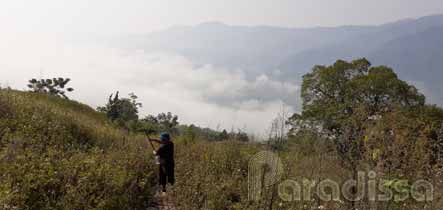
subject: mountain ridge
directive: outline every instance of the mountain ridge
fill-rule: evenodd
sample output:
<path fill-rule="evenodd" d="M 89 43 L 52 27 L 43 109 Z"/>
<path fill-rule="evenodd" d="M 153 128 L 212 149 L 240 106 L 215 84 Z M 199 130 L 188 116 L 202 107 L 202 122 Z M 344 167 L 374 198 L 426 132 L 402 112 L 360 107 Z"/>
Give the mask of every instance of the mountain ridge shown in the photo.
<path fill-rule="evenodd" d="M 376 56 L 377 52 L 388 52 L 384 49 L 391 42 L 403 42 L 396 45 L 411 45 L 418 47 L 412 43 L 407 43 L 403 37 L 419 36 L 412 40 L 421 40 L 423 45 L 432 46 L 432 41 L 427 41 L 424 32 L 432 28 L 443 27 L 443 14 L 429 16 L 401 20 L 379 25 L 300 28 L 289 28 L 274 26 L 242 26 L 230 25 L 219 22 L 208 22 L 199 24 L 195 26 L 188 26 L 172 27 L 163 31 L 159 31 L 143 35 L 133 35 L 112 43 L 115 46 L 131 49 L 143 49 L 146 53 L 161 51 L 182 55 L 198 65 L 204 65 L 208 64 L 229 69 L 242 69 L 249 80 L 253 80 L 264 73 L 274 79 L 285 81 L 293 81 L 300 82 L 301 76 L 310 70 L 316 64 L 329 64 L 338 59 L 350 60 L 366 56 L 374 65 L 386 65 L 395 68 L 401 78 L 410 81 L 417 79 L 407 74 L 413 70 L 397 68 L 405 68 L 406 63 L 415 62 L 412 67 L 424 62 L 417 58 L 403 57 L 398 49 L 395 54 L 383 53 L 384 57 Z M 420 69 L 421 73 L 428 76 L 417 82 L 433 86 L 428 89 L 437 89 L 434 84 L 426 84 L 435 81 L 427 79 L 435 76 L 435 70 Z M 431 63 L 437 62 L 443 59 L 433 54 L 439 55 L 443 54 L 439 52 L 426 56 L 432 58 Z M 431 98 L 443 98 L 440 91 L 431 91 Z M 432 100 L 442 105 L 443 100 Z M 443 39 L 437 37 L 434 41 Z"/>

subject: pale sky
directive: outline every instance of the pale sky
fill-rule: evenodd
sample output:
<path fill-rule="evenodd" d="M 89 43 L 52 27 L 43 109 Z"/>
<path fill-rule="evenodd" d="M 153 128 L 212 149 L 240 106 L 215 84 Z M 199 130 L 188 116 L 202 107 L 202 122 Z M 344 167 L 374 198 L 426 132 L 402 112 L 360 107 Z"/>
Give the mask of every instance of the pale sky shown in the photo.
<path fill-rule="evenodd" d="M 113 33 L 142 33 L 166 28 L 175 25 L 192 25 L 209 21 L 218 21 L 235 25 L 270 25 L 292 27 L 301 27 L 379 24 L 406 18 L 414 18 L 434 14 L 443 13 L 443 5 L 442 0 L 216 0 L 81 0 L 0 0 L 0 31 L 7 30 L 14 30 L 24 32 L 54 32 L 102 34 Z"/>
<path fill-rule="evenodd" d="M 195 65 L 188 58 L 173 54 L 149 54 L 96 45 L 96 43 L 72 43 L 68 41 L 70 37 L 108 36 L 146 33 L 178 25 L 195 25 L 210 21 L 217 21 L 232 25 L 264 25 L 290 27 L 305 27 L 351 25 L 375 25 L 403 19 L 443 13 L 443 0 L 238 0 L 50 0 L 0 0 L 0 86 L 10 86 L 16 89 L 24 90 L 30 78 L 70 77 L 75 91 L 69 95 L 74 99 L 94 107 L 105 104 L 108 94 L 120 89 L 122 96 L 134 91 L 144 105 L 141 111 L 141 115 L 153 114 L 170 111 L 179 116 L 180 122 L 215 128 L 241 128 L 249 132 L 264 134 L 271 121 L 281 109 L 283 102 L 279 99 L 271 101 L 251 100 L 244 101 L 228 106 L 208 101 L 208 97 L 233 98 L 270 91 L 286 96 L 293 96 L 294 100 L 298 100 L 299 85 L 274 80 L 266 75 L 262 75 L 253 80 L 248 80 L 241 71 L 217 68 L 210 65 L 204 66 Z M 296 111 L 290 108 L 290 112 Z"/>

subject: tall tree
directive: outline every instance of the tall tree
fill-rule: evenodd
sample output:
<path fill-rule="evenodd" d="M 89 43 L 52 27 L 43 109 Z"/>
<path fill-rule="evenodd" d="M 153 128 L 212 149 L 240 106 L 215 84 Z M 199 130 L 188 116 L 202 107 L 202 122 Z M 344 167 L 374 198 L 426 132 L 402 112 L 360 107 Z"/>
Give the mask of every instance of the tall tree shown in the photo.
<path fill-rule="evenodd" d="M 102 107 L 98 107 L 97 110 L 104 113 L 113 121 L 127 122 L 130 121 L 138 120 L 139 116 L 138 115 L 138 109 L 143 105 L 137 101 L 137 97 L 134 93 L 129 94 L 129 98 L 120 98 L 118 90 L 115 94 L 111 94 L 108 99 L 108 103 Z"/>
<path fill-rule="evenodd" d="M 330 66 L 315 66 L 310 73 L 304 75 L 301 93 L 303 109 L 301 114 L 294 114 L 288 121 L 292 126 L 291 132 L 296 133 L 304 129 L 314 129 L 327 139 L 332 140 L 344 166 L 351 170 L 355 179 L 357 175 L 359 163 L 365 156 L 364 140 L 366 135 L 365 131 L 370 123 L 386 114 L 399 109 L 412 109 L 423 106 L 426 98 L 414 87 L 399 79 L 392 69 L 384 66 L 372 67 L 369 61 L 364 58 L 350 62 L 339 60 Z"/>

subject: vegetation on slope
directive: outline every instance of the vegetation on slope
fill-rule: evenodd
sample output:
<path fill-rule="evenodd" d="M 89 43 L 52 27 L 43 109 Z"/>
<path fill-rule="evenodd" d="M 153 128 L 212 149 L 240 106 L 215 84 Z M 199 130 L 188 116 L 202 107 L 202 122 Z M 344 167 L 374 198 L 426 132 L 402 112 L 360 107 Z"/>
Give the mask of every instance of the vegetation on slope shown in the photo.
<path fill-rule="evenodd" d="M 351 62 L 339 61 L 330 66 L 316 66 L 304 79 L 302 89 L 303 111 L 287 119 L 283 113 L 278 123 L 272 125 L 269 140 L 261 143 L 248 142 L 241 130 L 237 133 L 219 132 L 194 126 L 179 125 L 177 117 L 169 113 L 139 119 L 137 109 L 139 105 L 135 97 L 127 98 L 110 97 L 108 104 L 98 112 L 87 106 L 50 94 L 0 90 L 0 209 L 145 209 L 150 205 L 155 185 L 157 167 L 153 163 L 149 146 L 141 133 L 147 134 L 164 130 L 174 133 L 177 184 L 171 189 L 171 200 L 177 208 L 185 210 L 194 209 L 287 209 L 302 210 L 325 209 L 332 210 L 355 209 L 434 209 L 442 205 L 443 196 L 441 175 L 443 171 L 443 108 L 425 104 L 425 98 L 416 88 L 399 79 L 392 69 L 385 67 L 372 67 L 366 59 Z M 251 158 L 262 150 L 272 151 L 280 157 L 283 163 L 282 181 L 289 179 L 295 181 L 312 190 L 300 200 L 286 201 L 280 195 L 280 182 L 267 186 L 261 185 L 261 200 L 250 201 L 248 177 Z M 357 180 L 358 172 L 377 174 L 374 179 L 379 185 L 378 192 L 388 190 L 392 191 L 392 198 L 386 201 L 372 201 L 367 196 L 359 200 L 351 200 L 341 194 L 334 200 L 325 200 L 317 194 L 321 181 L 329 180 L 341 185 L 350 180 Z M 412 184 L 418 180 L 424 180 L 433 185 L 433 197 L 421 201 L 405 196 L 413 193 Z M 351 188 L 352 196 L 357 196 L 357 188 Z M 270 166 L 263 166 L 263 178 Z M 290 126 L 290 133 L 285 133 L 285 126 Z M 369 185 L 367 178 L 362 184 Z"/>
<path fill-rule="evenodd" d="M 152 196 L 156 189 L 156 173 L 158 169 L 153 160 L 151 149 L 143 135 L 139 135 L 128 131 L 126 126 L 120 127 L 108 118 L 105 113 L 98 112 L 88 106 L 53 95 L 40 93 L 24 92 L 4 89 L 0 92 L 0 209 L 145 209 L 152 204 Z M 175 139 L 177 146 L 176 156 L 177 162 L 177 182 L 173 190 L 173 201 L 182 209 L 233 209 L 244 209 L 248 206 L 247 193 L 247 161 L 257 150 L 254 146 L 236 142 L 219 142 L 212 144 L 203 139 L 211 139 L 222 134 L 209 129 L 205 131 L 198 127 L 182 125 L 178 129 L 179 136 Z"/>
<path fill-rule="evenodd" d="M 0 90 L 0 209 L 142 209 L 149 205 L 154 183 L 153 168 L 151 157 L 147 155 L 149 148 L 142 138 L 125 132 L 109 124 L 105 116 L 82 104 L 46 94 L 30 93 L 8 90 Z"/>

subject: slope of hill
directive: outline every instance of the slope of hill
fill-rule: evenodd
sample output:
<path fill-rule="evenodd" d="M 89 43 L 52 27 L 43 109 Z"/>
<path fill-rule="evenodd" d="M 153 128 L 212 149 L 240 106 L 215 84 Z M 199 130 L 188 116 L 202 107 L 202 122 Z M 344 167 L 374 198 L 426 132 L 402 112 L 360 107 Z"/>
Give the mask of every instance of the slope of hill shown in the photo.
<path fill-rule="evenodd" d="M 410 43 L 402 43 L 406 45 L 418 45 L 423 42 L 427 42 L 426 37 L 418 37 L 423 33 L 428 33 L 436 32 L 437 37 L 438 37 L 438 31 L 430 31 L 430 29 L 441 27 L 443 26 L 443 16 L 430 16 L 415 20 L 411 19 L 383 25 L 375 27 L 366 33 L 362 33 L 344 41 L 337 40 L 332 44 L 318 48 L 314 47 L 303 51 L 288 58 L 287 62 L 283 62 L 281 67 L 287 72 L 286 76 L 290 76 L 295 69 L 305 69 L 317 64 L 329 63 L 339 58 L 344 59 L 350 59 L 360 57 L 374 58 L 373 63 L 377 65 L 390 65 L 390 63 L 383 62 L 392 60 L 389 54 L 385 54 L 383 61 L 377 59 L 380 57 L 375 57 L 376 53 L 384 48 L 392 42 L 398 39 L 405 39 L 403 38 L 417 35 L 417 39 L 412 39 Z M 407 63 L 416 62 L 415 58 L 407 58 L 403 57 L 398 61 Z M 397 69 L 402 77 L 403 69 Z M 436 39 L 442 40 L 442 38 L 437 38 Z M 427 57 L 427 54 L 422 55 Z"/>
<path fill-rule="evenodd" d="M 80 103 L 42 94 L 5 90 L 0 90 L 0 209 L 34 210 L 47 209 L 61 209 L 65 210 L 92 209 L 102 210 L 115 209 L 202 209 L 213 210 L 226 209 L 241 210 L 264 209 L 350 209 L 352 202 L 345 197 L 341 200 L 323 199 L 315 194 L 301 200 L 288 200 L 280 195 L 281 184 L 263 185 L 265 179 L 272 180 L 268 171 L 270 165 L 276 167 L 276 160 L 282 164 L 281 175 L 284 180 L 302 184 L 301 180 L 314 182 L 327 178 L 329 183 L 344 183 L 353 179 L 352 170 L 344 163 L 333 142 L 329 141 L 312 132 L 301 132 L 282 141 L 279 137 L 271 137 L 267 143 L 242 142 L 231 139 L 227 141 L 211 142 L 190 133 L 174 136 L 176 172 L 176 182 L 172 190 L 168 185 L 168 196 L 159 199 L 151 193 L 155 188 L 155 166 L 150 156 L 151 152 L 143 138 L 118 129 L 108 122 L 103 115 Z M 427 143 L 441 140 L 439 133 L 426 135 L 434 130 L 426 126 L 441 129 L 442 110 L 433 107 L 403 115 L 399 112 L 391 113 L 378 122 L 366 122 L 374 126 L 365 131 L 377 136 L 366 139 L 363 149 L 374 147 L 377 153 L 362 151 L 365 155 L 361 166 L 363 172 L 375 172 L 367 165 L 377 163 L 377 181 L 392 182 L 399 180 L 435 180 L 435 197 L 442 198 L 441 165 L 429 165 L 433 147 Z M 424 209 L 429 206 L 442 206 L 441 199 L 428 202 L 417 202 L 409 199 L 404 202 L 380 202 L 377 207 L 400 207 L 404 209 Z M 357 203 L 359 209 L 368 209 L 373 204 L 364 199 Z M 263 195 L 260 201 L 251 201 L 250 192 Z M 395 129 L 396 135 L 373 129 L 385 129 Z M 383 164 L 388 161 L 393 164 Z"/>
<path fill-rule="evenodd" d="M 380 64 L 391 66 L 396 69 L 398 69 L 399 74 L 406 79 L 415 82 L 421 82 L 425 84 L 416 84 L 425 88 L 423 90 L 431 99 L 430 103 L 437 103 L 441 104 L 443 101 L 443 85 L 441 85 L 441 79 L 443 75 L 442 58 L 443 60 L 443 27 L 433 27 L 422 32 L 399 38 L 386 43 L 386 44 L 370 54 L 368 58 Z"/>
<path fill-rule="evenodd" d="M 181 137 L 174 139 L 176 145 L 176 176 L 177 182 L 167 198 L 159 198 L 153 194 L 157 189 L 156 173 L 159 169 L 154 163 L 150 146 L 143 137 L 126 132 L 109 123 L 104 115 L 87 106 L 77 102 L 43 94 L 0 89 L 0 209 L 34 210 L 47 209 L 64 209 L 68 210 L 91 209 L 132 209 L 136 210 L 155 209 L 165 209 L 176 203 L 180 209 L 246 209 L 250 204 L 247 199 L 247 178 L 248 160 L 258 150 L 256 146 L 233 141 L 212 143 L 199 139 L 192 142 Z"/>
<path fill-rule="evenodd" d="M 45 95 L 8 90 L 0 90 L 0 209 L 145 209 L 149 204 L 154 186 L 154 182 L 152 158 L 146 154 L 150 151 L 148 145 L 138 137 L 129 135 L 108 123 L 105 117 L 88 106 L 71 101 Z"/>

